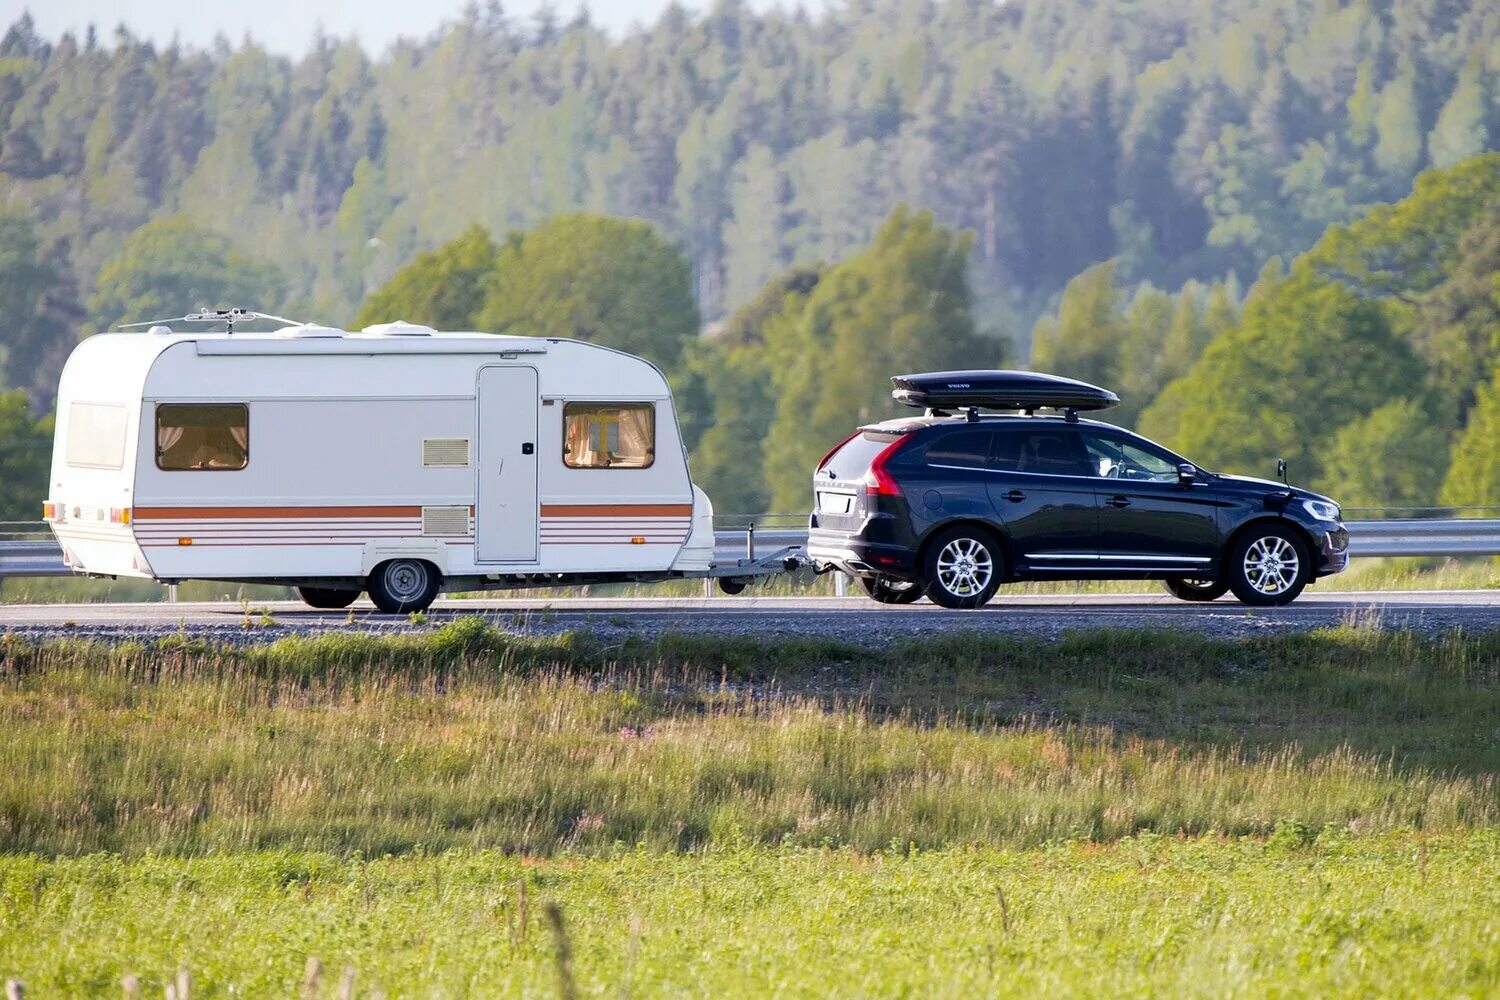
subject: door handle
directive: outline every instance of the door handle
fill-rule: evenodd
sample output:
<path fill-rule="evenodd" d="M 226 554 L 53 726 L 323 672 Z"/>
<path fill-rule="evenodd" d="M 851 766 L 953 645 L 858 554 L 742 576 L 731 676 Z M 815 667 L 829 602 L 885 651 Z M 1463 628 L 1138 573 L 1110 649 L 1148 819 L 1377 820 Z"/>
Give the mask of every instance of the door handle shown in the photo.
<path fill-rule="evenodd" d="M 1124 496 L 1114 496 L 1105 502 L 1110 506 L 1119 509 L 1128 508 L 1132 502 Z"/>
<path fill-rule="evenodd" d="M 1025 493 L 1018 489 L 1013 489 L 1002 495 L 1008 502 L 1016 503 L 1022 502 L 1025 498 Z"/>

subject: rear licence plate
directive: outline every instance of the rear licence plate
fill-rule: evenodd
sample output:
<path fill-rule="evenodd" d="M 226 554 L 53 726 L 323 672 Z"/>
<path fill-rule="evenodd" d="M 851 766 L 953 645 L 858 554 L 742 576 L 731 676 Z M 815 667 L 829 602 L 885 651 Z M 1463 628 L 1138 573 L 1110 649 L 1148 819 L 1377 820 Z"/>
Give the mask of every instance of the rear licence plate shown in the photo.
<path fill-rule="evenodd" d="M 817 496 L 818 500 L 818 509 L 820 513 L 841 515 L 850 513 L 853 497 L 848 494 L 825 492 L 819 492 Z"/>

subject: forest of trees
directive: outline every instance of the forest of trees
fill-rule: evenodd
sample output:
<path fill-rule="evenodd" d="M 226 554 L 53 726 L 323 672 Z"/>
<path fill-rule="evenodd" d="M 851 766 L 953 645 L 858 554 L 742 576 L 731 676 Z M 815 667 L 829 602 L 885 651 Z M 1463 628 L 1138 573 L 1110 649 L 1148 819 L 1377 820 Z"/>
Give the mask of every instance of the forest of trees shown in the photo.
<path fill-rule="evenodd" d="M 129 34 L 41 39 L 24 16 L 0 38 L 0 278 L 6 311 L 0 358 L 0 396 L 0 501 L 13 489 L 46 415 L 62 361 L 80 333 L 205 305 L 240 304 L 337 325 L 402 318 L 445 326 L 589 336 L 648 355 L 671 371 L 698 476 L 725 511 L 805 508 L 807 466 L 856 421 L 891 412 L 885 378 L 894 371 L 1014 361 L 1102 382 L 1122 393 L 1120 417 L 1209 465 L 1263 473 L 1266 458 L 1284 453 L 1302 478 L 1359 503 L 1500 503 L 1500 464 L 1488 443 L 1500 425 L 1495 278 L 1500 241 L 1493 149 L 1500 145 L 1500 8 L 1475 0 L 1010 0 L 853 0 L 823 15 L 752 12 L 742 0 L 720 0 L 700 17 L 671 6 L 652 27 L 616 41 L 580 18 L 514 21 L 492 2 L 431 36 L 371 56 L 354 44 L 319 38 L 302 59 L 273 56 L 251 45 L 160 49 Z"/>

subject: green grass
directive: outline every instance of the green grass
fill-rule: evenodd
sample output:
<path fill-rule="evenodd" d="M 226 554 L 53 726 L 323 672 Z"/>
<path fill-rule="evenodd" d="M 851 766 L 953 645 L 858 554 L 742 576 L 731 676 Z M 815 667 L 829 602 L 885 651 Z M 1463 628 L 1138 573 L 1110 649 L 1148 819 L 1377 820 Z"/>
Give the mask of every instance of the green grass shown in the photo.
<path fill-rule="evenodd" d="M 139 975 L 149 997 L 186 963 L 199 996 L 294 995 L 310 955 L 323 960 L 325 996 L 346 964 L 358 970 L 359 995 L 559 995 L 558 945 L 542 913 L 560 905 L 580 996 L 1483 995 L 1500 992 L 1500 633 L 1433 639 L 1356 627 L 1225 643 L 1173 632 L 1090 631 L 1052 642 L 958 633 L 868 650 L 822 639 L 515 637 L 472 617 L 422 635 L 380 638 L 350 632 L 230 649 L 180 635 L 152 645 L 0 641 L 0 975 L 26 979 L 34 995 L 117 995 L 123 974 Z"/>
<path fill-rule="evenodd" d="M 1405 833 L 1359 838 L 1287 826 L 1267 840 L 1133 838 L 1107 846 L 1071 842 L 1017 852 L 986 848 L 929 852 L 732 848 L 689 855 L 626 851 L 605 857 L 541 860 L 489 852 L 370 859 L 283 852 L 187 859 L 90 857 L 57 861 L 0 859 L 0 972 L 24 977 L 35 996 L 117 996 L 123 974 L 137 974 L 151 997 L 184 965 L 194 971 L 194 996 L 297 996 L 309 955 L 322 959 L 325 997 L 343 966 L 355 968 L 359 996 L 378 987 L 395 996 L 559 996 L 558 942 L 543 915 L 548 904 L 560 906 L 579 996 L 730 996 L 1482 996 L 1500 991 L 1500 838 L 1491 832 L 1425 838 Z"/>
<path fill-rule="evenodd" d="M 815 639 L 763 643 L 679 636 L 607 647 L 582 637 L 512 638 L 470 618 L 420 638 L 332 635 L 235 650 L 175 639 L 154 647 L 0 644 L 0 851 L 72 855 L 95 851 L 193 853 L 289 847 L 339 852 L 496 847 L 539 854 L 641 845 L 666 851 L 736 843 L 940 848 L 974 843 L 1022 848 L 1068 837 L 1107 841 L 1146 830 L 1166 835 L 1267 834 L 1283 819 L 1356 830 L 1470 830 L 1500 821 L 1500 636 L 1436 641 L 1355 629 L 1234 643 L 1152 632 L 1088 632 L 1055 644 L 966 634 L 898 644 L 878 654 Z"/>

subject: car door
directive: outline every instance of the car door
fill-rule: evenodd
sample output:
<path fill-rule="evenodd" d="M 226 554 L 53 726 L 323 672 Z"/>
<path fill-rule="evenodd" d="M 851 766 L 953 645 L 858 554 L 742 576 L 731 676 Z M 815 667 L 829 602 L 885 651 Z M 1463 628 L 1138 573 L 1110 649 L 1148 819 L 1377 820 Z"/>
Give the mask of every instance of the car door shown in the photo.
<path fill-rule="evenodd" d="M 1049 574 L 1093 569 L 1097 564 L 1097 504 L 1075 429 L 1055 420 L 1028 419 L 996 428 L 988 484 L 991 500 L 1008 533 L 1017 570 L 1045 577 Z"/>
<path fill-rule="evenodd" d="M 1205 483 L 1182 485 L 1179 481 L 1180 458 L 1144 440 L 1124 432 L 1084 427 L 1078 432 L 1087 455 L 1098 506 L 1099 565 L 1101 569 L 1186 570 L 1209 567 L 1219 550 L 1218 505 Z"/>

